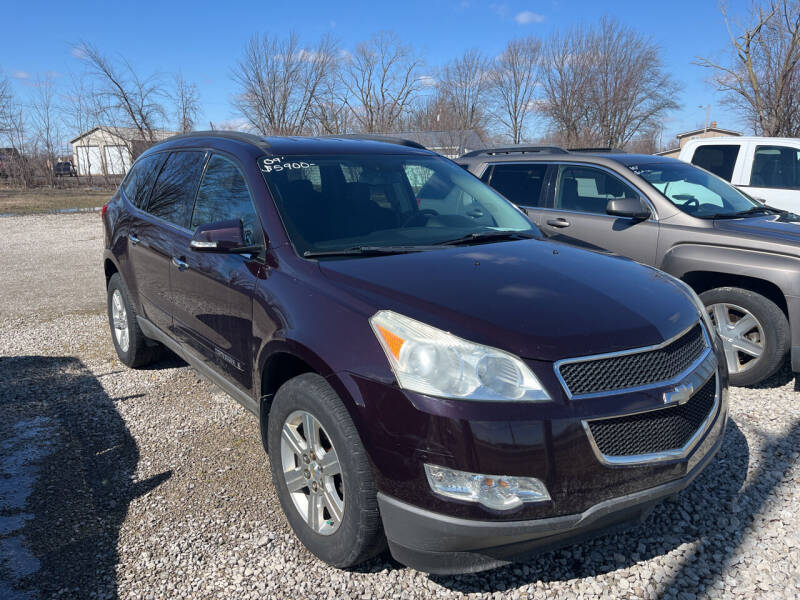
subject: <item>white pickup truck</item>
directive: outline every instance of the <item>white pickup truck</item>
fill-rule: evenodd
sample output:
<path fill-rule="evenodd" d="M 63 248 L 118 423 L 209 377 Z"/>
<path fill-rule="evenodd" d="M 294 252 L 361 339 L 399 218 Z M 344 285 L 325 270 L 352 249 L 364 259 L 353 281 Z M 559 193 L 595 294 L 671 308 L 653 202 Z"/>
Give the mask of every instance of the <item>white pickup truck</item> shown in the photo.
<path fill-rule="evenodd" d="M 762 201 L 768 205 L 800 214 L 800 138 L 740 137 L 696 138 L 687 142 L 680 151 L 679 159 L 705 169 L 726 180 L 752 197 Z"/>

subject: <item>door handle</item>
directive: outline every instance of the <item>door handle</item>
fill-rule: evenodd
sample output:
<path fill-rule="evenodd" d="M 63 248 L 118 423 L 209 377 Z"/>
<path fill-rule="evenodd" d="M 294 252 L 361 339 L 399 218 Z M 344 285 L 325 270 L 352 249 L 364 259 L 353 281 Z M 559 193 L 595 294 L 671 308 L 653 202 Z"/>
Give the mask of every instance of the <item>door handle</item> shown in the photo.
<path fill-rule="evenodd" d="M 135 246 L 139 243 L 139 238 L 134 233 L 130 233 L 128 237 L 129 237 L 130 242 Z"/>
<path fill-rule="evenodd" d="M 179 271 L 184 271 L 188 269 L 188 264 L 184 261 L 176 257 L 172 257 L 172 263 L 177 267 Z"/>
<path fill-rule="evenodd" d="M 549 219 L 546 221 L 547 225 L 558 228 L 562 228 L 569 227 L 570 225 L 569 221 L 563 218 L 559 218 L 553 219 Z"/>

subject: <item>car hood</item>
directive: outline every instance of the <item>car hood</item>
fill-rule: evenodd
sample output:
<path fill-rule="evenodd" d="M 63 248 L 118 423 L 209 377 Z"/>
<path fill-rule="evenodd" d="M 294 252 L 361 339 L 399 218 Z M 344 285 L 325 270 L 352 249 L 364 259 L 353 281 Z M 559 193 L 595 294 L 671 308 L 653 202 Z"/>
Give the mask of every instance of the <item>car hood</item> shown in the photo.
<path fill-rule="evenodd" d="M 320 270 L 329 278 L 376 310 L 387 309 L 396 311 L 473 341 L 501 348 L 528 359 L 551 360 L 609 352 L 658 344 L 691 326 L 699 317 L 693 301 L 675 280 L 661 272 L 626 259 L 595 253 L 548 241 L 524 240 L 380 257 L 320 261 Z"/>
<path fill-rule="evenodd" d="M 789 214 L 756 216 L 737 219 L 719 219 L 715 221 L 715 227 L 720 231 L 731 234 L 742 234 L 760 238 L 765 238 L 772 242 L 781 241 L 791 244 L 796 247 L 794 251 L 800 251 L 800 218 L 790 213 Z"/>

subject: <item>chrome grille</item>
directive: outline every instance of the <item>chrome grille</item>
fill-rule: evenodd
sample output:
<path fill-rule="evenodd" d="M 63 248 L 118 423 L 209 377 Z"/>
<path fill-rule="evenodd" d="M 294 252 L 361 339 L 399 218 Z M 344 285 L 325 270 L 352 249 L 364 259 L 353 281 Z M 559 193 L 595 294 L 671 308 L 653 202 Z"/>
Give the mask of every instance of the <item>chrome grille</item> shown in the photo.
<path fill-rule="evenodd" d="M 683 448 L 705 424 L 716 402 L 716 377 L 711 377 L 685 404 L 677 406 L 619 417 L 588 421 L 587 426 L 597 448 L 604 457 L 623 457 L 658 454 Z"/>
<path fill-rule="evenodd" d="M 690 368 L 709 348 L 701 323 L 698 323 L 679 337 L 660 347 L 631 351 L 595 358 L 573 359 L 558 362 L 557 366 L 562 382 L 570 396 L 582 396 L 646 386 L 669 381 Z"/>

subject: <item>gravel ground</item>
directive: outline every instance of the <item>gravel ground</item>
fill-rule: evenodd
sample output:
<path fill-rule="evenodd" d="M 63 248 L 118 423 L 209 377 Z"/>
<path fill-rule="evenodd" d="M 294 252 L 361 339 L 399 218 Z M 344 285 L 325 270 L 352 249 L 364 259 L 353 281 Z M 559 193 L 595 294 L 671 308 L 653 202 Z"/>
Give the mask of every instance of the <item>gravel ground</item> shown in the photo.
<path fill-rule="evenodd" d="M 709 467 L 682 495 L 657 507 L 647 520 L 622 534 L 608 536 L 486 573 L 451 577 L 430 576 L 403 567 L 384 555 L 351 572 L 331 569 L 306 552 L 292 534 L 279 508 L 254 418 L 177 358 L 167 358 L 148 370 L 130 371 L 116 362 L 103 312 L 102 276 L 97 267 L 100 232 L 98 215 L 0 219 L 0 271 L 15 291 L 0 290 L 0 482 L 0 598 L 7 600 L 46 598 L 459 598 L 468 597 L 521 598 L 637 597 L 642 598 L 800 598 L 800 530 L 796 513 L 800 503 L 800 407 L 797 381 L 786 368 L 758 389 L 732 389 L 731 419 L 722 450 Z M 30 285 L 12 262 L 36 258 L 37 272 L 57 301 L 41 297 L 41 284 Z M 55 239 L 66 241 L 60 252 L 40 242 Z M 11 238 L 28 245 L 8 255 Z"/>

